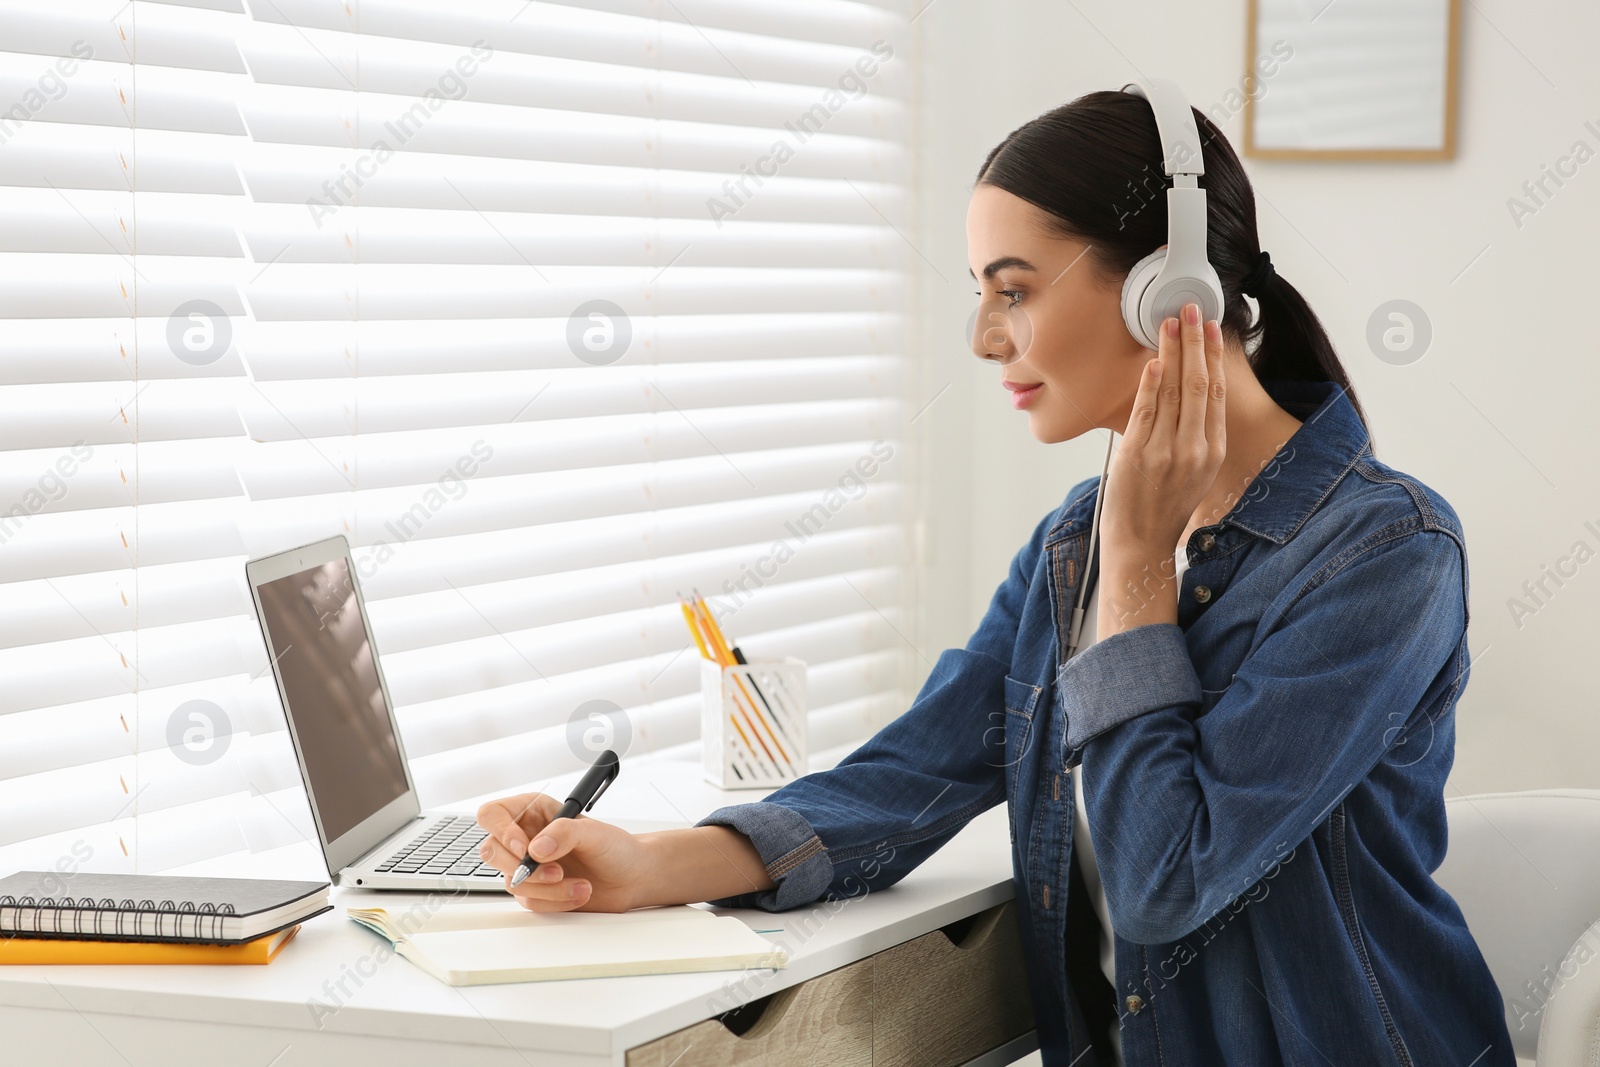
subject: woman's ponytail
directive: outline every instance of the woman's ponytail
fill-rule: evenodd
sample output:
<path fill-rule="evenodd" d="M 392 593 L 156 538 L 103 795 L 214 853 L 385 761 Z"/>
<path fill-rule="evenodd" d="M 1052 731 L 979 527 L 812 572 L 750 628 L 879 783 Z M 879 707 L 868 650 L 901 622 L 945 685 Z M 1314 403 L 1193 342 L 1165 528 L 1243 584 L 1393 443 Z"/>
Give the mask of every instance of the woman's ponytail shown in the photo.
<path fill-rule="evenodd" d="M 1255 320 L 1243 333 L 1242 340 L 1257 378 L 1334 383 L 1342 389 L 1364 425 L 1367 420 L 1350 384 L 1348 377 L 1318 316 L 1295 287 L 1272 270 L 1253 293 L 1259 310 Z"/>

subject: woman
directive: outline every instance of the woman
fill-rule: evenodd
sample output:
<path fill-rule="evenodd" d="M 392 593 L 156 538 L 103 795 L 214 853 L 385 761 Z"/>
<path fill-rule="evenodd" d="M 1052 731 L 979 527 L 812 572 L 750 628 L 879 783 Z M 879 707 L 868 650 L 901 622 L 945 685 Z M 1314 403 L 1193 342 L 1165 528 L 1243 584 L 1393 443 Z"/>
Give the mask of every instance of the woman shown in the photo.
<path fill-rule="evenodd" d="M 1252 190 L 1229 144 L 1200 111 L 1209 258 L 1225 289 L 1221 320 L 1201 323 L 1194 304 L 1163 324 L 1156 359 L 1131 336 L 1121 314 L 1121 281 L 1168 233 L 1160 145 L 1150 104 L 1127 92 L 1095 92 L 1019 127 L 986 158 L 968 208 L 969 263 L 991 313 L 973 339 L 1043 443 L 1068 440 L 1096 429 L 1123 431 L 1105 483 L 1093 592 L 1075 653 L 1067 648 L 1101 479 L 1084 480 L 1034 529 L 966 647 L 944 651 L 912 706 L 834 768 L 798 779 L 759 802 L 721 808 L 692 829 L 634 836 L 591 818 L 547 823 L 559 802 L 535 793 L 484 805 L 485 860 L 509 873 L 531 837 L 540 872 L 514 891 L 531 910 L 614 910 L 691 900 L 778 910 L 892 886 L 984 809 L 1008 802 L 1021 924 L 1044 1063 L 1053 1065 L 1514 1064 L 1501 1001 L 1455 901 L 1431 879 L 1447 846 L 1443 788 L 1453 755 L 1453 709 L 1467 677 L 1467 572 L 1461 525 L 1448 503 L 1424 484 L 1377 461 L 1345 372 L 1316 316 L 1258 248 Z"/>

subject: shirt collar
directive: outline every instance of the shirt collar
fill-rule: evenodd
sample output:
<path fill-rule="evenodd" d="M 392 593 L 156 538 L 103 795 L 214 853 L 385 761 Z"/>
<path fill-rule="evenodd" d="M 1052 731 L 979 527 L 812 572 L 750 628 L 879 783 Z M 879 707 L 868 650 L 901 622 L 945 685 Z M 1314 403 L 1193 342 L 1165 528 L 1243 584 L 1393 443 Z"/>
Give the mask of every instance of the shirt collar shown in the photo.
<path fill-rule="evenodd" d="M 1269 379 L 1262 383 L 1264 390 L 1287 411 L 1303 422 L 1272 460 L 1258 474 L 1222 522 L 1281 544 L 1290 539 L 1362 456 L 1371 452 L 1369 435 L 1343 387 L 1328 381 L 1312 382 Z"/>
<path fill-rule="evenodd" d="M 1342 385 L 1325 381 L 1314 382 L 1267 379 L 1262 382 L 1263 389 L 1283 408 L 1303 423 L 1251 482 L 1240 499 L 1221 522 L 1282 545 L 1290 539 L 1362 456 L 1371 452 L 1369 435 Z M 1089 529 L 1098 484 L 1069 503 L 1047 536 L 1047 545 Z"/>

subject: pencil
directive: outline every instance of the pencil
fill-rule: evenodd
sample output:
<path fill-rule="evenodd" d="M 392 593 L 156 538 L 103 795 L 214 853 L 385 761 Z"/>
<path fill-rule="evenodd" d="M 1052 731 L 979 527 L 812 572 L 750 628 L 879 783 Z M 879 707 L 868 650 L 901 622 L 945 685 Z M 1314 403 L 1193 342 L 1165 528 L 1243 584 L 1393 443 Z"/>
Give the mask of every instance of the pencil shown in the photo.
<path fill-rule="evenodd" d="M 708 619 L 713 643 L 719 650 L 721 661 L 726 665 L 748 665 L 743 653 L 735 646 L 731 646 L 697 590 L 692 590 L 700 608 Z M 767 717 L 762 717 L 765 723 L 770 716 L 769 728 L 773 733 L 774 741 L 782 751 L 782 743 L 777 739 L 780 733 L 794 745 L 792 736 L 751 674 L 751 684 L 767 712 Z M 741 692 L 754 704 L 741 679 L 736 676 Z M 793 764 L 785 751 L 785 761 Z"/>
<path fill-rule="evenodd" d="M 683 615 L 696 645 L 703 658 L 715 661 L 716 657 L 712 656 L 702 635 L 694 614 L 687 600 L 679 592 L 678 597 Z M 747 752 L 754 752 L 736 717 L 730 712 L 729 719 L 743 741 Z M 746 769 L 753 772 L 753 768 L 747 762 Z M 738 773 L 737 764 L 734 773 Z M 745 776 L 740 774 L 741 779 Z"/>
<path fill-rule="evenodd" d="M 697 590 L 693 590 L 695 609 L 710 639 L 711 646 L 716 650 L 718 662 L 725 666 L 738 666 L 738 660 L 732 653 L 726 640 L 704 600 Z M 735 673 L 734 680 L 756 720 L 761 722 L 781 756 L 783 765 L 793 767 L 793 762 L 779 739 L 779 730 L 761 714 L 739 675 Z M 771 752 L 758 730 L 756 737 L 771 758 Z"/>
<path fill-rule="evenodd" d="M 679 592 L 678 597 L 683 615 L 696 645 L 703 658 L 710 659 L 714 658 L 708 650 L 705 640 L 701 633 L 688 603 Z"/>
<path fill-rule="evenodd" d="M 781 697 L 783 688 L 780 681 L 772 691 L 775 699 L 769 700 L 756 680 L 754 671 L 750 670 L 750 684 L 772 721 L 777 724 L 784 736 L 793 746 L 792 718 Z M 730 651 L 739 665 L 749 667 L 749 662 L 738 646 L 733 644 Z M 784 709 L 780 715 L 779 708 Z"/>

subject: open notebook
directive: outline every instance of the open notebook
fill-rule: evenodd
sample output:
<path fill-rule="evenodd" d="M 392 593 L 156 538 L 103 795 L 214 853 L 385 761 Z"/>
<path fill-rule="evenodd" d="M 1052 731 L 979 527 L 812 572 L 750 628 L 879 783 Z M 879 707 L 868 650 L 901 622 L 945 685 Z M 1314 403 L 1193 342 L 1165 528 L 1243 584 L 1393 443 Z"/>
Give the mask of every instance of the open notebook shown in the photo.
<path fill-rule="evenodd" d="M 445 983 L 456 986 L 563 979 L 755 968 L 781 968 L 787 965 L 786 953 L 736 918 L 685 905 L 640 909 L 623 913 L 534 913 L 509 900 L 483 904 L 448 905 L 429 915 L 419 909 L 349 908 L 348 917 L 394 942 L 397 953 Z"/>

